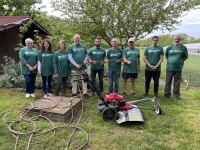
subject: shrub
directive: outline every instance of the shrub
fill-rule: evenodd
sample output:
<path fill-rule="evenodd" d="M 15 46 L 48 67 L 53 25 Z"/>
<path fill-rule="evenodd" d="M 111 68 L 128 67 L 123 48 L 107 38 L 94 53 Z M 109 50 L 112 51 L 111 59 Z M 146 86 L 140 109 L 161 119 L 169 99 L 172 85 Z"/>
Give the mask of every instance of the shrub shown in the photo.
<path fill-rule="evenodd" d="M 9 57 L 5 56 L 2 58 L 4 58 L 5 64 L 1 64 L 0 66 L 2 69 L 2 71 L 3 75 L 0 75 L 0 87 L 12 88 L 17 87 L 24 87 L 24 84 L 21 83 L 24 83 L 24 79 L 20 72 L 20 65 L 18 61 L 18 63 L 13 59 Z"/>
<path fill-rule="evenodd" d="M 5 64 L 1 64 L 0 67 L 1 68 L 3 73 L 4 74 L 0 75 L 0 87 L 13 88 L 25 88 L 25 80 L 23 75 L 21 75 L 20 67 L 20 63 L 15 62 L 15 60 L 9 57 L 5 56 L 2 58 L 4 58 Z M 37 75 L 36 78 L 35 88 L 38 89 L 42 89 L 42 80 L 41 76 Z M 56 85 L 57 80 L 56 80 L 55 76 L 53 76 L 52 81 L 52 88 L 54 89 Z M 71 81 L 71 76 L 69 76 L 68 81 L 68 87 L 66 88 L 70 89 L 72 88 Z M 99 89 L 98 75 L 96 78 L 95 84 L 98 89 Z M 90 67 L 91 66 L 87 65 L 87 72 L 89 76 L 90 74 Z M 82 88 L 81 84 L 81 80 L 79 83 L 81 88 Z M 90 89 L 90 87 L 88 84 L 88 89 Z"/>

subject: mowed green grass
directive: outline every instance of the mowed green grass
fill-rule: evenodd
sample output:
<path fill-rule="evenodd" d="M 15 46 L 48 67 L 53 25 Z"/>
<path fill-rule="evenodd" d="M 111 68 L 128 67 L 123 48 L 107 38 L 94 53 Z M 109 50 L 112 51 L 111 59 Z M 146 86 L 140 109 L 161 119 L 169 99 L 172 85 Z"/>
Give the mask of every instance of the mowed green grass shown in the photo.
<path fill-rule="evenodd" d="M 102 114 L 97 109 L 97 102 L 100 98 L 96 95 L 88 99 L 84 99 L 84 112 L 79 127 L 83 128 L 89 135 L 89 140 L 87 144 L 83 149 L 92 150 L 135 150 L 142 149 L 146 150 L 151 149 L 166 150 L 170 149 L 187 150 L 195 150 L 200 149 L 199 141 L 200 131 L 200 117 L 199 113 L 200 99 L 200 90 L 191 88 L 187 92 L 185 89 L 185 85 L 182 85 L 181 92 L 181 96 L 179 101 L 174 101 L 173 98 L 165 99 L 163 97 L 164 86 L 160 85 L 157 101 L 160 103 L 163 113 L 162 115 L 156 115 L 153 111 L 145 110 L 141 110 L 144 118 L 144 123 L 134 122 L 127 122 L 119 125 L 117 122 L 105 122 L 102 118 Z M 36 92 L 37 97 L 28 99 L 25 98 L 24 90 L 20 89 L 0 89 L 0 115 L 1 119 L 0 126 L 0 150 L 10 150 L 14 149 L 15 143 L 15 139 L 8 130 L 8 126 L 3 121 L 3 115 L 11 110 L 22 107 L 27 104 L 32 103 L 42 96 L 42 92 L 38 90 Z M 50 139 L 52 132 L 41 136 L 33 137 L 32 142 L 42 142 L 39 144 L 30 145 L 31 150 L 55 150 L 65 149 L 68 140 L 73 130 L 73 128 L 64 123 L 55 123 L 55 126 L 65 125 L 66 127 L 57 129 L 56 134 Z M 142 68 L 137 80 L 135 90 L 137 97 L 130 97 L 130 84 L 127 85 L 127 93 L 126 100 L 128 101 L 140 99 L 144 92 L 144 63 L 141 58 L 141 63 Z M 69 149 L 73 150 L 81 146 L 86 140 L 85 135 L 79 130 L 77 130 L 71 141 Z M 38 132 L 39 133 L 52 127 L 47 121 L 40 119 L 42 120 L 36 121 Z M 29 138 L 29 135 L 21 135 L 18 147 L 19 150 L 26 149 Z M 20 119 L 19 117 L 23 109 L 8 114 L 5 121 L 15 121 Z M 25 132 L 33 130 L 33 126 L 29 124 L 21 123 L 21 130 Z M 152 108 L 154 107 L 150 101 L 138 103 L 138 106 Z M 108 79 L 105 77 L 104 88 L 106 93 L 108 89 Z M 149 93 L 149 97 L 153 97 L 153 87 L 152 85 Z M 70 125 L 75 125 L 80 114 L 76 114 L 76 120 Z M 122 83 L 120 79 L 120 94 L 122 91 Z M 14 130 L 18 128 L 17 126 L 13 126 Z M 185 64 L 189 63 L 190 59 L 188 59 Z M 141 50 L 141 57 L 142 59 L 143 54 Z M 162 78 L 166 75 L 162 73 Z M 164 66 L 165 61 L 163 63 L 163 70 Z M 197 67 L 193 69 L 196 71 Z"/>

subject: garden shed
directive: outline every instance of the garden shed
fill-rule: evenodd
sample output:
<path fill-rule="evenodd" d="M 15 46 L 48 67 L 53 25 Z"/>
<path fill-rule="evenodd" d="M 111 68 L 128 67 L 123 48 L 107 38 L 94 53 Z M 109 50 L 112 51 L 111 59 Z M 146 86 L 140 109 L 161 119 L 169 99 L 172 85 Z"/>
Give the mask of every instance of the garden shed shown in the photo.
<path fill-rule="evenodd" d="M 44 39 L 49 35 L 48 31 L 41 26 L 37 21 L 33 20 L 32 24 L 30 26 L 22 39 L 19 37 L 20 31 L 20 26 L 22 26 L 30 21 L 32 18 L 28 16 L 0 16 L 0 64 L 3 64 L 4 62 L 3 57 L 6 56 L 13 58 L 14 60 L 18 62 L 19 60 L 19 51 L 16 51 L 15 48 L 18 47 L 19 42 L 25 46 L 25 42 L 24 42 L 26 38 L 31 38 L 34 40 L 35 44 L 39 45 L 39 43 L 36 43 L 36 40 L 34 36 L 36 33 L 33 31 L 38 30 L 38 36 L 39 36 L 43 39 Z"/>

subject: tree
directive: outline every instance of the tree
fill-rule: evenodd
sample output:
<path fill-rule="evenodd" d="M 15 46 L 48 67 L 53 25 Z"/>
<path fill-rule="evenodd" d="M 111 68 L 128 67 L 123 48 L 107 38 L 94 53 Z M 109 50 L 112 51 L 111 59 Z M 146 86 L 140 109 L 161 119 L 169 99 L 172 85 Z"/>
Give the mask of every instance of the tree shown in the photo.
<path fill-rule="evenodd" d="M 37 3 L 41 3 L 41 0 L 1 0 L 0 3 L 0 16 L 9 16 L 24 15 L 31 16 L 33 4 Z M 39 10 L 40 10 L 40 8 L 36 8 Z"/>
<path fill-rule="evenodd" d="M 72 26 L 74 30 L 87 37 L 93 38 L 98 36 L 105 40 L 109 45 L 112 38 L 116 37 L 120 40 L 120 44 L 122 48 L 127 46 L 127 38 L 133 37 L 138 40 L 143 38 L 154 30 L 166 30 L 171 31 L 175 29 L 175 25 L 181 24 L 181 21 L 177 19 L 184 15 L 182 13 L 191 9 L 200 4 L 200 0 L 182 0 L 178 1 L 168 0 L 108 0 L 52 0 L 51 2 L 54 9 L 63 13 L 63 17 L 65 17 L 72 20 Z"/>
<path fill-rule="evenodd" d="M 186 34 L 184 33 L 180 33 L 182 34 L 179 34 L 181 38 L 181 40 L 183 44 L 187 44 L 186 43 L 189 38 L 190 37 Z"/>

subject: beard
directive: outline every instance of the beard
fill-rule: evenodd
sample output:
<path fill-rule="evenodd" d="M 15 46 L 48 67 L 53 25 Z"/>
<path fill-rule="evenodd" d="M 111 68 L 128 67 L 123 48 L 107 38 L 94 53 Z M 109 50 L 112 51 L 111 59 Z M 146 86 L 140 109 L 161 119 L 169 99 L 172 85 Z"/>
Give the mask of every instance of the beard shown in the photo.
<path fill-rule="evenodd" d="M 98 49 L 100 46 L 100 44 L 95 44 L 95 45 Z"/>
<path fill-rule="evenodd" d="M 180 44 L 180 42 L 176 43 L 175 41 L 174 44 L 175 46 L 179 46 Z"/>

